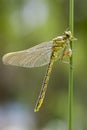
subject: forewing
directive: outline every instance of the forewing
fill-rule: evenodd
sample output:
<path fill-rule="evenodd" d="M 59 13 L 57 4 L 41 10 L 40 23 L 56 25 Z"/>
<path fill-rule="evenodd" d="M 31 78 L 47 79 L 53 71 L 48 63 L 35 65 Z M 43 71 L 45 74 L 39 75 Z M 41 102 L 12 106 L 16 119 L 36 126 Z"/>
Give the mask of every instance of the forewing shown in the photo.
<path fill-rule="evenodd" d="M 9 65 L 13 65 L 23 67 L 37 67 L 45 65 L 49 63 L 51 54 L 52 52 L 52 46 L 53 42 L 51 41 L 49 42 L 42 43 L 26 50 L 20 51 L 9 53 L 7 53 L 7 54 L 3 56 L 3 63 Z"/>

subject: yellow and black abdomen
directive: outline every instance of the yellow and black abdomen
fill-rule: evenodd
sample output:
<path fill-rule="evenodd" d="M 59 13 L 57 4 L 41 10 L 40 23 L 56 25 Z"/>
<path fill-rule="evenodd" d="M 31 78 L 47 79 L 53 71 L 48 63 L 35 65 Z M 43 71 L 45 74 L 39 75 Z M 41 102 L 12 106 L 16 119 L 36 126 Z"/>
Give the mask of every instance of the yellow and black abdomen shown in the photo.
<path fill-rule="evenodd" d="M 34 111 L 36 112 L 39 111 L 40 108 L 43 102 L 47 88 L 48 83 L 51 72 L 53 65 L 54 62 L 56 57 L 57 57 L 57 52 L 55 51 L 53 51 L 51 56 L 50 61 L 48 65 L 47 69 L 44 80 L 43 81 L 42 87 L 40 93 L 40 94 L 37 101 Z"/>

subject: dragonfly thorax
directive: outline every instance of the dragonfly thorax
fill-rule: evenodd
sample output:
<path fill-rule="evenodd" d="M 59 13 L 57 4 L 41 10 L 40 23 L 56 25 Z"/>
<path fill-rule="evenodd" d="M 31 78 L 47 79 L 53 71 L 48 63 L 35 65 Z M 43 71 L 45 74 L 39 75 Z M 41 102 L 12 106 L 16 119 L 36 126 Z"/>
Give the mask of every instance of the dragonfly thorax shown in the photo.
<path fill-rule="evenodd" d="M 53 45 L 52 49 L 55 51 L 56 49 L 56 51 L 60 50 L 60 49 L 65 47 L 66 45 L 67 47 L 67 43 L 68 43 L 74 39 L 72 36 L 71 31 L 65 31 L 64 34 L 53 39 Z"/>
<path fill-rule="evenodd" d="M 53 45 L 52 49 L 55 51 L 57 51 L 64 47 L 65 41 L 63 36 L 59 36 L 53 39 Z"/>

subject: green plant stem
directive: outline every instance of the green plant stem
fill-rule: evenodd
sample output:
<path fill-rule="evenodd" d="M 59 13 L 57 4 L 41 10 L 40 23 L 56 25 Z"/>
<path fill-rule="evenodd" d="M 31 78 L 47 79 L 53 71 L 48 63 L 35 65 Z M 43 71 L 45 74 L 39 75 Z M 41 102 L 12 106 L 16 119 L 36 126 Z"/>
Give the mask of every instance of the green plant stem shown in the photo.
<path fill-rule="evenodd" d="M 68 119 L 69 117 L 68 122 L 68 123 L 69 127 L 68 125 L 69 128 L 67 129 L 72 130 L 72 118 L 73 112 L 72 114 L 73 100 L 73 54 L 71 58 L 70 57 L 70 62 L 69 75 L 69 112 L 68 117 L 69 115 Z M 74 28 L 74 0 L 70 0 L 70 5 L 69 12 L 70 10 L 69 19 L 69 27 L 72 33 L 73 36 Z M 71 48 L 73 52 L 73 47 L 72 42 L 70 43 L 71 47 Z"/>

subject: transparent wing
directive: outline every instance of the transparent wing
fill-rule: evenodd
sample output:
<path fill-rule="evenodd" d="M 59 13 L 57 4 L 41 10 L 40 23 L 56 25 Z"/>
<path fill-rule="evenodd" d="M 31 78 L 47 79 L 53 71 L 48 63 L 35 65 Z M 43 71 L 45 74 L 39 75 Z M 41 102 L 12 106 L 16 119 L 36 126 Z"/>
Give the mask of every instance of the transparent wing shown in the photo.
<path fill-rule="evenodd" d="M 9 53 L 8 53 L 2 57 L 4 58 L 2 59 L 4 64 L 11 65 L 19 66 L 24 67 L 37 67 L 45 65 L 49 63 L 51 54 L 52 52 L 52 46 L 53 42 L 51 41 L 49 42 L 45 42 L 35 46 L 26 50 L 20 51 Z"/>

